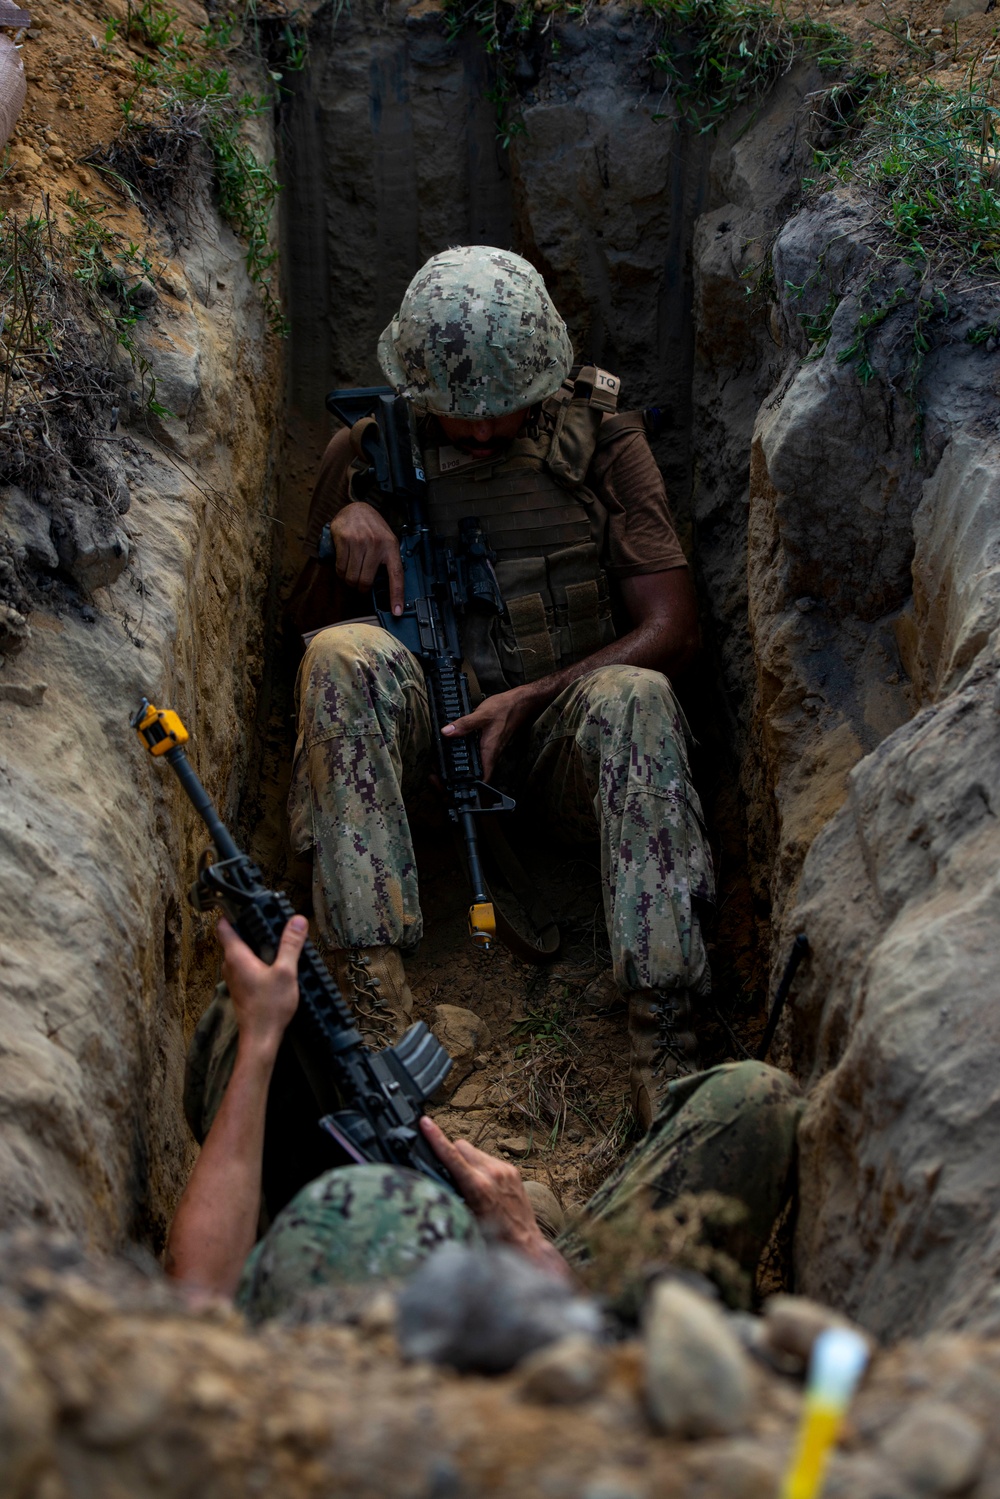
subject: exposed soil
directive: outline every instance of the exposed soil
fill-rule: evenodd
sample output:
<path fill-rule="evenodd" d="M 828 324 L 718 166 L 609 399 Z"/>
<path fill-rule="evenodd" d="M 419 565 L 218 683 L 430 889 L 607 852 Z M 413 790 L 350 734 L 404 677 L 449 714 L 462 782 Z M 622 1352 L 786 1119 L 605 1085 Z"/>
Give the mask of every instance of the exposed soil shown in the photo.
<path fill-rule="evenodd" d="M 526 1175 L 548 1182 L 567 1208 L 587 1197 L 629 1141 L 625 1012 L 610 983 L 598 881 L 593 859 L 550 849 L 537 849 L 530 860 L 565 931 L 559 959 L 545 969 L 523 964 L 501 949 L 486 958 L 471 950 L 465 930 L 466 891 L 447 841 L 431 836 L 420 849 L 427 938 L 408 969 L 420 1012 L 429 1021 L 440 1001 L 467 1006 L 488 1022 L 495 1041 L 451 1105 L 436 1110 L 448 1131 L 519 1158 Z M 169 314 L 169 265 L 164 246 L 151 241 L 149 220 L 89 158 L 114 139 L 121 122 L 120 102 L 132 89 L 131 59 L 145 49 L 105 32 L 109 15 L 124 22 L 125 6 L 118 0 L 51 6 L 36 14 L 24 45 L 29 98 L 10 144 L 10 167 L 3 184 L 6 209 L 24 215 L 46 200 L 53 215 L 64 216 L 66 195 L 73 188 L 103 208 L 112 227 L 142 246 L 155 263 Z M 706 1062 L 753 1054 L 764 1022 L 768 958 L 734 838 L 739 819 L 731 808 L 715 830 L 721 918 L 713 964 L 717 995 L 705 1015 L 703 1050 Z M 878 65 L 912 60 L 912 70 L 952 85 L 970 62 L 988 68 L 998 28 L 991 13 L 943 26 L 941 0 L 904 5 L 825 2 L 819 12 L 867 47 Z M 243 821 L 254 825 L 257 858 L 303 900 L 302 872 L 291 869 L 282 851 L 281 826 L 289 746 L 290 683 L 284 678 L 271 699 L 263 779 Z M 707 742 L 699 774 L 712 802 L 718 762 L 725 751 L 708 724 L 700 726 L 695 703 L 695 729 Z M 195 0 L 176 0 L 179 22 L 191 36 L 208 18 Z M 790 14 L 808 8 L 792 2 Z"/>

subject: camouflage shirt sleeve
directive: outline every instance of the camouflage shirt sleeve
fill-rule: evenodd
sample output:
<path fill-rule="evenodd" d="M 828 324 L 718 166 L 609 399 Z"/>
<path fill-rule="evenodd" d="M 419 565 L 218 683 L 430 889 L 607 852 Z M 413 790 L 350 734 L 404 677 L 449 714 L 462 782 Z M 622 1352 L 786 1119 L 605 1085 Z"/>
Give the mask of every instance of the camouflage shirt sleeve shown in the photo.
<path fill-rule="evenodd" d="M 688 565 L 674 526 L 664 482 L 645 435 L 640 430 L 628 429 L 600 446 L 594 456 L 588 476 L 589 483 L 606 508 L 608 515 L 605 566 L 609 577 L 618 579 L 670 570 Z"/>

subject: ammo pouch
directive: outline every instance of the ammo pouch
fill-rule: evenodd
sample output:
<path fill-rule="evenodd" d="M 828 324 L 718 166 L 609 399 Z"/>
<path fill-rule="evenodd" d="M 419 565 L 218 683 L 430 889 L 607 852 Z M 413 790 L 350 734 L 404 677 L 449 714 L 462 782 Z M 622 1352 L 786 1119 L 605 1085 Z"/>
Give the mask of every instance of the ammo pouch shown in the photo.
<path fill-rule="evenodd" d="M 607 578 L 599 566 L 597 544 L 588 542 L 539 557 L 497 562 L 497 578 L 507 606 L 507 617 L 497 622 L 498 652 L 503 678 L 511 684 L 532 681 L 587 656 L 615 638 Z"/>

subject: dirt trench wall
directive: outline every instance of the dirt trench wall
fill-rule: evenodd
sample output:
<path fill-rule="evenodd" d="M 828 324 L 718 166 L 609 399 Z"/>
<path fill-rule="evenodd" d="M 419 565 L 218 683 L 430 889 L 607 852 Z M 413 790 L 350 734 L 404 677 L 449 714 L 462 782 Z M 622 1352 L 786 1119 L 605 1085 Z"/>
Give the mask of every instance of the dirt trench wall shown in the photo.
<path fill-rule="evenodd" d="M 801 1144 L 796 1270 L 798 1288 L 839 1305 L 887 1339 L 936 1327 L 996 1325 L 997 1076 L 996 700 L 1000 494 L 995 406 L 997 358 L 967 336 L 990 317 L 988 294 L 952 288 L 914 396 L 907 394 L 916 275 L 873 255 L 872 206 L 839 191 L 802 208 L 779 205 L 768 296 L 759 314 L 736 294 L 761 204 L 741 197 L 705 216 L 696 228 L 699 341 L 696 416 L 729 445 L 693 440 L 702 465 L 696 485 L 697 557 L 712 569 L 713 545 L 731 583 L 715 622 L 728 681 L 746 693 L 736 712 L 757 870 L 769 880 L 778 967 L 796 931 L 805 930 L 812 949 L 785 1027 L 784 1055 L 810 1091 Z M 862 311 L 895 298 L 904 310 L 885 317 L 867 345 L 874 377 L 862 383 L 850 353 Z M 747 628 L 741 631 L 737 567 L 741 534 L 746 536 Z M 803 319 L 816 320 L 833 299 L 829 337 L 809 345 Z M 739 340 L 752 356 L 731 378 Z M 743 443 L 749 459 L 743 491 L 737 487 Z M 754 158 L 752 133 L 741 148 Z"/>
<path fill-rule="evenodd" d="M 247 279 L 242 248 L 217 217 L 205 178 L 196 189 L 179 243 L 162 263 L 157 299 L 136 337 L 156 376 L 158 399 L 173 417 L 133 421 L 108 439 L 109 463 L 131 492 L 131 508 L 122 521 L 131 553 L 128 567 L 113 586 L 32 614 L 28 646 L 0 669 L 0 1035 L 0 1213 L 5 1223 L 55 1224 L 105 1248 L 135 1236 L 157 1248 L 188 1167 L 192 1145 L 181 1112 L 181 1075 L 187 1032 L 205 997 L 201 961 L 211 940 L 205 922 L 195 925 L 184 896 L 205 838 L 170 771 L 143 752 L 127 723 L 142 694 L 178 709 L 192 734 L 192 758 L 225 811 L 232 812 L 243 773 L 262 653 L 261 600 L 270 553 L 270 453 L 278 388 L 275 345 L 267 337 L 258 292 Z M 16 530 L 26 517 L 5 506 L 0 529 Z M 40 511 L 30 527 L 49 524 Z"/>
<path fill-rule="evenodd" d="M 455 243 L 494 243 L 524 253 L 540 267 L 571 330 L 578 358 L 593 358 L 621 375 L 629 405 L 659 404 L 666 409 L 669 433 L 658 453 L 683 509 L 689 484 L 688 413 L 692 353 L 690 234 L 704 197 L 709 144 L 698 135 L 682 136 L 663 117 L 663 87 L 650 66 L 656 24 L 634 8 L 612 4 L 592 14 L 587 24 L 559 22 L 517 62 L 521 123 L 505 151 L 498 136 L 492 61 L 474 34 L 450 39 L 442 13 L 422 5 L 397 3 L 386 9 L 369 1 L 348 8 L 321 7 L 312 22 L 310 64 L 295 86 L 283 121 L 284 263 L 292 330 L 289 352 L 289 461 L 282 501 L 292 570 L 316 463 L 333 427 L 322 400 L 336 384 L 381 383 L 374 347 L 413 274 L 429 256 Z"/>
<path fill-rule="evenodd" d="M 292 93 L 282 115 L 282 264 L 291 333 L 287 343 L 288 439 L 281 498 L 286 582 L 298 572 L 307 505 L 318 461 L 335 425 L 325 409 L 325 394 L 334 387 L 385 383 L 374 354 L 378 335 L 393 315 L 409 280 L 426 258 L 453 243 L 510 243 L 510 192 L 506 164 L 496 138 L 493 106 L 485 97 L 493 79 L 484 48 L 474 37 L 448 42 L 440 14 L 411 15 L 412 6 L 361 0 L 360 5 L 320 7 L 312 22 L 308 68 L 291 80 Z"/>

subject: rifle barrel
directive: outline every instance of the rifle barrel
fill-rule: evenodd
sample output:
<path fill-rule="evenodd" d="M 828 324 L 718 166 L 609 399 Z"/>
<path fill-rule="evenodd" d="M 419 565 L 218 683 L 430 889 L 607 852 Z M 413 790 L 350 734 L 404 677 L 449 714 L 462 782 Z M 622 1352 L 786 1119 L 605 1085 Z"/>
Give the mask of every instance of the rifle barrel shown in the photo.
<path fill-rule="evenodd" d="M 178 745 L 166 752 L 165 757 L 173 768 L 191 802 L 207 826 L 219 857 L 222 861 L 241 858 L 241 852 L 231 835 L 219 816 L 212 801 L 192 766 L 184 749 Z"/>

